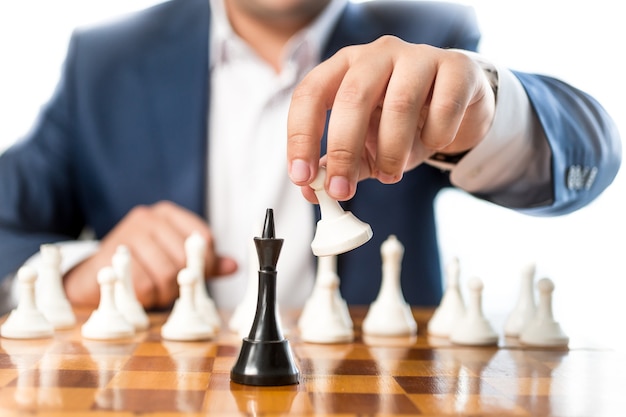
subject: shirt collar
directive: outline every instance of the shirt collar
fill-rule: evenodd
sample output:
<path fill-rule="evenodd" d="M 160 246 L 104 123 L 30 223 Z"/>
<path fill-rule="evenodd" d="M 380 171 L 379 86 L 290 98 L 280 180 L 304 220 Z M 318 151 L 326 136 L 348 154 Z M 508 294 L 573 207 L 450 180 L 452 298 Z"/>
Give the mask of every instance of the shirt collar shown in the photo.
<path fill-rule="evenodd" d="M 324 10 L 311 24 L 294 35 L 284 48 L 283 57 L 283 62 L 295 61 L 302 65 L 312 66 L 319 61 L 322 53 L 321 49 L 326 43 L 332 30 L 349 0 L 332 0 Z M 210 50 L 210 67 L 224 63 L 227 58 L 229 44 L 242 41 L 234 31 L 227 17 L 223 0 L 209 0 L 211 9 Z"/>

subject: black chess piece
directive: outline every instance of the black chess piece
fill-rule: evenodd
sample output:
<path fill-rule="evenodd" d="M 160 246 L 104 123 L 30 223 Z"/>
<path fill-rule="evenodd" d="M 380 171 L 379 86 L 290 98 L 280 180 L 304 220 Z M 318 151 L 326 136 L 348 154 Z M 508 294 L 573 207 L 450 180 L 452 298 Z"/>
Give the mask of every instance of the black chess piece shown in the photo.
<path fill-rule="evenodd" d="M 248 337 L 244 338 L 238 358 L 231 371 L 231 381 L 247 385 L 271 386 L 297 384 L 299 380 L 299 372 L 294 360 L 289 343 L 284 337 L 276 316 L 276 279 L 277 275 L 276 266 L 284 239 L 275 238 L 274 218 L 272 209 L 267 209 L 262 237 L 255 237 L 254 240 L 260 264 L 257 306 L 255 318 Z"/>

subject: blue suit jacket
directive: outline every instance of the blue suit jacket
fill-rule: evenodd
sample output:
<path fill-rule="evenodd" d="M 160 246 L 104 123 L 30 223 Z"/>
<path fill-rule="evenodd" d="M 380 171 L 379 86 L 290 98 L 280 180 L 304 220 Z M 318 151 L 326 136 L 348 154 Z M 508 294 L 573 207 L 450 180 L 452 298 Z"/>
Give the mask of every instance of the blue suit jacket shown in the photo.
<path fill-rule="evenodd" d="M 208 74 L 208 40 L 210 11 L 207 0 L 172 0 L 110 25 L 79 32 L 73 35 L 60 85 L 30 135 L 0 156 L 0 278 L 14 270 L 43 243 L 76 238 L 87 225 L 100 237 L 104 236 L 134 206 L 169 199 L 199 214 L 205 214 Z M 398 185 L 383 185 L 370 179 L 359 184 L 357 195 L 344 206 L 372 225 L 375 237 L 369 243 L 339 258 L 339 269 L 344 297 L 351 303 L 369 303 L 376 297 L 380 277 L 380 243 L 392 233 L 406 246 L 401 278 L 405 296 L 411 304 L 436 305 L 441 295 L 440 267 L 432 201 L 441 189 L 450 185 L 446 172 L 424 165 L 406 174 Z M 614 125 L 594 99 L 552 78 L 518 73 L 553 148 L 553 204 L 539 207 L 508 194 L 478 196 L 496 203 L 540 215 L 553 215 L 569 212 L 589 202 L 611 182 L 619 166 L 620 144 Z M 437 3 L 383 1 L 349 5 L 339 21 L 325 50 L 325 59 L 345 45 L 367 43 L 385 34 L 394 34 L 410 42 L 475 50 L 480 37 L 474 15 L 470 8 Z M 566 177 L 571 165 L 597 169 L 591 188 L 567 187 Z"/>

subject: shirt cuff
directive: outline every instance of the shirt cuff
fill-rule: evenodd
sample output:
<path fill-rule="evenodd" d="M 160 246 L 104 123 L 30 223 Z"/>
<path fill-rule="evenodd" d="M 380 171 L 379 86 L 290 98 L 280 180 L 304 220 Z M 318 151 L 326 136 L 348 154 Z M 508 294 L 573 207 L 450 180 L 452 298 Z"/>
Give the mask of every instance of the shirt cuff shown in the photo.
<path fill-rule="evenodd" d="M 551 184 L 550 162 L 551 152 L 545 135 L 521 84 L 512 72 L 504 68 L 497 68 L 498 78 L 498 92 L 494 119 L 491 127 L 481 142 L 469 152 L 456 164 L 450 168 L 450 180 L 453 185 L 470 193 L 487 194 L 506 189 L 510 192 L 512 187 L 520 190 L 524 188 Z"/>

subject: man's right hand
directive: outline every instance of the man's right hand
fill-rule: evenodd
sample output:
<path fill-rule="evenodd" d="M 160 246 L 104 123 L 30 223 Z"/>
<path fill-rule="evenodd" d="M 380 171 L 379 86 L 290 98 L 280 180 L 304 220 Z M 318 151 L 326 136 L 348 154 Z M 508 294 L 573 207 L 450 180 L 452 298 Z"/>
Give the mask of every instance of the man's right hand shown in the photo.
<path fill-rule="evenodd" d="M 140 303 L 147 309 L 168 307 L 174 302 L 178 295 L 177 273 L 186 266 L 185 241 L 193 232 L 199 232 L 207 241 L 206 266 L 205 276 L 212 277 L 230 274 L 236 271 L 237 265 L 234 259 L 220 256 L 215 253 L 212 233 L 205 221 L 195 214 L 171 202 L 160 202 L 150 206 L 138 206 L 131 210 L 102 241 L 98 252 L 75 267 L 64 276 L 64 284 L 68 298 L 73 305 L 82 305 L 97 306 L 100 296 L 97 274 L 100 269 L 111 264 L 111 259 L 119 245 L 125 245 L 130 250 L 133 262 L 131 269 L 135 292 Z"/>

